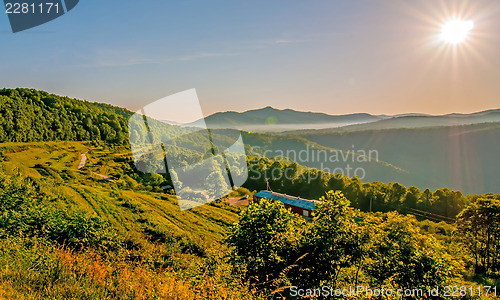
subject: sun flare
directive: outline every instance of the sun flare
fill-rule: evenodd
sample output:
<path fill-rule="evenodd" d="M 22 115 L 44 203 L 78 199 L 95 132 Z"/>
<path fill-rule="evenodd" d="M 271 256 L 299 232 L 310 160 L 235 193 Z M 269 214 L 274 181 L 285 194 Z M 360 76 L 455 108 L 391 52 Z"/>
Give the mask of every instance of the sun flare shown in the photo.
<path fill-rule="evenodd" d="M 452 44 L 456 44 L 461 43 L 465 41 L 470 31 L 473 29 L 474 25 L 473 21 L 469 20 L 451 20 L 446 23 L 442 26 L 441 39 L 446 42 Z"/>

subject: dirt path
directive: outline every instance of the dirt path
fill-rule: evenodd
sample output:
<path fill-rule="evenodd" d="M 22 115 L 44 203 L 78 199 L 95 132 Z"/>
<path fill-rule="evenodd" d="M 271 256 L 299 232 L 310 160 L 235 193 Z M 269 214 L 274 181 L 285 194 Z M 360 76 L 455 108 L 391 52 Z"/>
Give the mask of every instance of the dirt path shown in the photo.
<path fill-rule="evenodd" d="M 115 181 L 108 176 L 100 174 L 93 172 L 92 173 L 102 178 L 103 180 L 108 181 L 113 183 L 117 183 Z"/>
<path fill-rule="evenodd" d="M 77 168 L 80 169 L 84 167 L 86 163 L 87 159 L 87 153 L 91 150 L 96 149 L 94 148 L 89 147 L 89 150 L 81 154 L 81 158 L 79 164 Z M 94 174 L 102 178 L 103 180 L 111 182 L 116 184 L 116 182 L 108 176 L 101 174 L 97 174 L 99 173 L 91 172 Z"/>
<path fill-rule="evenodd" d="M 84 167 L 87 159 L 87 155 L 86 155 L 89 151 L 88 149 L 87 151 L 81 154 L 81 159 L 77 168 L 80 169 Z"/>
<path fill-rule="evenodd" d="M 249 204 L 249 199 L 233 198 L 229 198 L 224 201 L 230 204 L 230 205 L 237 206 L 245 206 Z"/>

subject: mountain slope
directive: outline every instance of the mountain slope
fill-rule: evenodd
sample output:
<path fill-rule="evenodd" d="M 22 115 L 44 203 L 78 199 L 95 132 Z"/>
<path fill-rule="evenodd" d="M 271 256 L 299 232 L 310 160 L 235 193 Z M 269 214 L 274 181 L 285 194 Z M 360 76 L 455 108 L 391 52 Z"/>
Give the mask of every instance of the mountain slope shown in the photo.
<path fill-rule="evenodd" d="M 422 188 L 436 189 L 444 186 L 461 191 L 466 194 L 495 193 L 500 193 L 498 182 L 500 175 L 500 160 L 496 151 L 500 137 L 500 123 L 484 123 L 471 125 L 400 129 L 372 130 L 337 132 L 331 131 L 319 131 L 300 134 L 300 137 L 326 147 L 345 150 L 353 149 L 376 150 L 380 160 L 405 170 L 405 174 L 391 174 L 381 167 L 367 171 L 365 181 L 389 181 L 398 182 L 407 186 L 413 185 Z M 312 163 L 303 162 L 306 166 Z"/>
<path fill-rule="evenodd" d="M 33 143 L 0 143 L 0 152 L 3 160 L 0 166 L 6 174 L 20 174 L 27 176 L 40 183 L 40 188 L 46 193 L 66 199 L 69 203 L 107 220 L 116 225 L 116 229 L 124 233 L 148 237 L 148 230 L 164 228 L 166 234 L 196 238 L 199 242 L 218 241 L 224 236 L 226 230 L 236 219 L 236 214 L 216 207 L 206 205 L 189 211 L 181 212 L 174 196 L 150 191 L 151 187 L 141 185 L 141 175 L 132 169 L 130 151 L 125 147 L 99 147 L 90 149 L 80 142 L 35 142 Z M 78 170 L 77 166 L 80 160 L 80 154 L 87 151 L 88 158 L 84 167 Z M 111 176 L 117 183 L 106 181 L 96 175 L 97 173 Z M 142 219 L 141 223 L 136 221 Z"/>
<path fill-rule="evenodd" d="M 222 239 L 226 236 L 231 225 L 238 220 L 236 209 L 219 204 L 208 205 L 181 212 L 173 195 L 161 193 L 144 184 L 150 176 L 132 171 L 130 152 L 126 147 L 117 145 L 99 147 L 91 149 L 79 142 L 0 143 L 0 180 L 16 192 L 11 193 L 0 186 L 0 209 L 2 213 L 0 236 L 1 268 L 0 299 L 57 299 L 61 298 L 84 299 L 138 299 L 166 299 L 174 295 L 184 299 L 258 299 L 234 278 L 226 282 L 227 265 L 216 257 L 223 248 Z M 18 234 L 5 235 L 5 229 L 16 228 L 17 224 L 21 224 L 21 228 L 34 236 Z M 77 170 L 80 154 L 88 151 L 88 158 L 84 167 Z M 100 179 L 95 173 L 110 174 L 117 183 Z M 75 241 L 86 246 L 82 248 L 75 246 Z M 206 268 L 209 264 L 212 268 L 207 275 Z M 15 201 L 16 205 L 9 206 L 10 201 Z M 106 244 L 98 244 L 103 238 Z M 40 206 L 36 200 L 43 199 Z M 42 195 L 35 199 L 32 195 Z"/>

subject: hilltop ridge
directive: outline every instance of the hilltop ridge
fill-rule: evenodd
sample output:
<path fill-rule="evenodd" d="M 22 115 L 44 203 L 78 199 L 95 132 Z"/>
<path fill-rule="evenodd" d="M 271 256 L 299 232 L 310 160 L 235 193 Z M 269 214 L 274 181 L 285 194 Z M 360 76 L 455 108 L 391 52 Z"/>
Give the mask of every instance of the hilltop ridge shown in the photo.
<path fill-rule="evenodd" d="M 188 124 L 184 124 L 184 126 L 200 126 L 204 121 L 209 128 L 227 128 L 243 130 L 262 131 L 270 130 L 271 131 L 278 131 L 289 128 L 322 128 L 335 127 L 372 122 L 384 119 L 382 116 L 377 116 L 366 113 L 357 113 L 342 115 L 332 115 L 316 112 L 308 112 L 298 111 L 291 109 L 278 109 L 268 106 L 263 108 L 250 110 L 242 112 L 229 111 L 223 112 L 218 112 L 204 118 L 204 120 L 199 120 Z"/>

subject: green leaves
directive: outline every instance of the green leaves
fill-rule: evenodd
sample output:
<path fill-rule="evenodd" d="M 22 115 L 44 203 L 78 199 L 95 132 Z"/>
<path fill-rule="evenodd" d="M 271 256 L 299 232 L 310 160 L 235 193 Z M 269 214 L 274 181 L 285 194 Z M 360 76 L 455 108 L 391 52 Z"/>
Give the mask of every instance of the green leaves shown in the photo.
<path fill-rule="evenodd" d="M 300 251 L 307 254 L 302 261 L 296 276 L 299 281 L 310 286 L 318 286 L 323 283 L 327 282 L 330 286 L 335 287 L 337 283 L 338 276 L 341 269 L 355 264 L 362 256 L 359 235 L 359 228 L 355 221 L 356 213 L 349 205 L 350 202 L 345 198 L 341 192 L 337 192 L 329 191 L 326 196 L 320 199 L 321 202 L 313 213 L 314 217 L 312 222 L 307 231 L 301 244 Z"/>
<path fill-rule="evenodd" d="M 354 220 L 356 213 L 349 205 L 349 201 L 339 192 L 330 192 L 326 198 L 322 198 L 323 203 L 318 205 L 313 221 L 309 222 L 285 209 L 281 202 L 262 199 L 260 203 L 250 205 L 241 215 L 239 221 L 232 229 L 227 241 L 234 249 L 233 263 L 240 264 L 245 268 L 247 278 L 252 283 L 265 289 L 282 287 L 287 284 L 299 284 L 307 286 L 316 286 L 322 282 L 335 283 L 341 268 L 350 266 L 360 259 L 361 255 L 358 234 L 358 226 Z"/>
<path fill-rule="evenodd" d="M 19 175 L 9 177 L 0 172 L 0 239 L 9 236 L 34 237 L 45 238 L 75 248 L 90 247 L 108 249 L 117 247 L 118 243 L 115 233 L 109 230 L 107 224 L 97 217 L 89 217 L 82 211 L 75 211 L 69 208 L 59 209 L 55 207 L 30 179 L 23 178 Z"/>
<path fill-rule="evenodd" d="M 8 142 L 54 141 L 63 140 L 102 140 L 113 143 L 124 143 L 126 134 L 127 118 L 133 113 L 122 109 L 103 104 L 91 103 L 54 95 L 31 89 L 4 89 L 0 98 L 0 142 Z"/>
<path fill-rule="evenodd" d="M 234 255 L 232 262 L 243 265 L 246 271 L 245 276 L 252 284 L 256 284 L 265 289 L 273 286 L 273 281 L 279 279 L 283 270 L 293 262 L 301 235 L 299 230 L 304 221 L 298 218 L 285 208 L 282 203 L 266 199 L 262 199 L 260 203 L 256 203 L 251 205 L 241 214 L 239 222 L 231 229 L 227 242 L 233 247 Z"/>
<path fill-rule="evenodd" d="M 363 228 L 367 244 L 364 245 L 367 255 L 365 269 L 376 285 L 389 285 L 394 284 L 400 287 L 409 288 L 425 288 L 439 286 L 451 275 L 451 257 L 445 253 L 444 246 L 432 236 L 421 234 L 414 217 L 401 215 L 395 212 L 391 212 L 381 217 L 366 215 Z"/>
<path fill-rule="evenodd" d="M 472 255 L 475 262 L 475 271 L 479 273 L 494 274 L 500 272 L 500 200 L 484 198 L 479 198 L 460 213 L 457 218 L 457 227 L 459 237 L 463 243 Z"/>
<path fill-rule="evenodd" d="M 227 241 L 234 248 L 232 262 L 243 270 L 246 277 L 255 287 L 274 294 L 285 293 L 290 286 L 319 287 L 326 285 L 333 288 L 340 288 L 362 284 L 370 286 L 397 288 L 426 288 L 439 286 L 458 274 L 453 258 L 447 251 L 443 244 L 433 236 L 422 233 L 414 217 L 401 215 L 396 212 L 391 212 L 384 214 L 361 214 L 349 206 L 350 202 L 338 191 L 329 191 L 317 206 L 312 222 L 306 222 L 300 217 L 285 209 L 279 201 L 274 202 L 264 199 L 260 203 L 251 205 L 241 214 L 239 222 L 233 227 Z"/>

